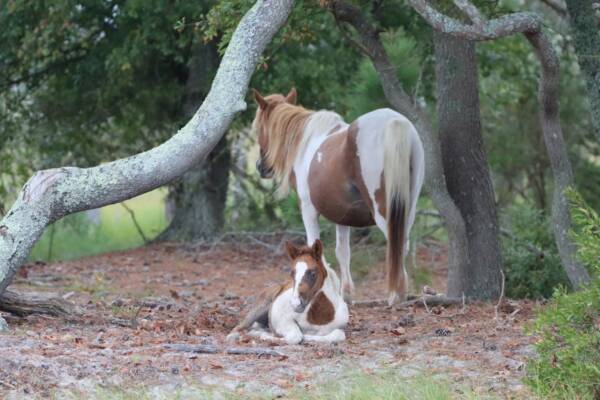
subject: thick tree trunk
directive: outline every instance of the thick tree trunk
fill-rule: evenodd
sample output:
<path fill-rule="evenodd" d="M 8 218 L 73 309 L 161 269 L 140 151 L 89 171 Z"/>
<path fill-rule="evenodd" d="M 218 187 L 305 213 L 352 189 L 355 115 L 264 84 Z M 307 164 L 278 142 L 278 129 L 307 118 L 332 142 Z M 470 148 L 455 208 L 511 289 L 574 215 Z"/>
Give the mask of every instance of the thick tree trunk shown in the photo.
<path fill-rule="evenodd" d="M 230 154 L 227 138 L 223 136 L 206 160 L 202 162 L 184 175 L 181 182 L 175 186 L 170 194 L 173 198 L 175 211 L 169 227 L 159 236 L 159 240 L 182 241 L 189 242 L 214 238 L 222 228 L 224 223 L 224 214 L 230 168 Z"/>
<path fill-rule="evenodd" d="M 293 5 L 293 0 L 282 0 L 274 1 L 258 0 L 242 19 L 232 37 L 207 97 L 192 119 L 173 137 L 156 148 L 127 158 L 85 169 L 70 167 L 39 171 L 24 186 L 15 203 L 0 223 L 0 295 L 5 290 L 48 224 L 72 213 L 123 201 L 166 184 L 178 177 L 204 159 L 216 145 L 237 113 L 246 107 L 244 100 L 248 84 L 262 53 L 280 27 L 285 23 Z"/>
<path fill-rule="evenodd" d="M 436 65 L 437 95 L 437 107 L 442 157 L 448 191 L 459 209 L 465 222 L 467 237 L 467 259 L 456 268 L 449 270 L 448 285 L 448 296 L 460 298 L 463 292 L 467 298 L 496 298 L 500 295 L 501 283 L 500 271 L 502 264 L 499 242 L 499 227 L 494 194 L 482 138 L 475 43 L 435 31 L 434 38 Z"/>
<path fill-rule="evenodd" d="M 595 130 L 598 142 L 600 143 L 600 31 L 597 25 L 597 18 L 592 7 L 593 0 L 566 0 L 571 29 L 573 34 L 573 41 L 579 64 L 585 78 L 593 125 Z"/>
<path fill-rule="evenodd" d="M 181 180 L 172 185 L 169 197 L 174 212 L 173 217 L 167 229 L 159 236 L 158 240 L 191 241 L 196 241 L 215 237 L 222 228 L 224 221 L 224 213 L 230 167 L 230 157 L 227 139 L 224 135 L 208 158 L 184 174 Z M 211 75 L 218 65 L 219 59 L 216 43 L 211 42 L 206 45 L 196 45 L 189 63 L 189 70 L 184 103 L 184 112 L 186 119 L 191 118 L 210 89 Z"/>
<path fill-rule="evenodd" d="M 573 183 L 571 167 L 562 132 L 559 116 L 559 63 L 557 55 L 548 38 L 543 31 L 541 19 L 536 14 L 525 12 L 509 14 L 488 21 L 468 0 L 454 0 L 455 4 L 470 18 L 473 24 L 468 25 L 441 13 L 434 8 L 425 0 L 408 0 L 412 7 L 436 30 L 465 39 L 475 41 L 492 40 L 518 33 L 523 33 L 530 43 L 540 63 L 539 101 L 540 105 L 540 118 L 544 139 L 552 169 L 554 180 L 554 189 L 552 209 L 552 216 L 555 238 L 563 266 L 573 287 L 577 288 L 581 285 L 590 281 L 588 271 L 575 259 L 576 247 L 568 235 L 571 228 L 570 212 L 564 191 Z"/>

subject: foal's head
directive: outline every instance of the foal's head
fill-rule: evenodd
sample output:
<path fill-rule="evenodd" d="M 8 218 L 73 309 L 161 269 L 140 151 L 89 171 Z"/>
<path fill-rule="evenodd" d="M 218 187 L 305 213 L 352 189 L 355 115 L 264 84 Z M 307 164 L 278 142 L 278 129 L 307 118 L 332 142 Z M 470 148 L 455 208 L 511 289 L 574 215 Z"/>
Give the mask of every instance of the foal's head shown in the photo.
<path fill-rule="evenodd" d="M 327 273 L 322 259 L 323 253 L 323 247 L 321 242 L 318 238 L 312 247 L 308 246 L 297 247 L 291 242 L 286 242 L 286 251 L 292 261 L 292 266 L 291 273 L 293 280 L 293 293 L 291 301 L 291 305 L 297 313 L 303 312 L 323 286 Z"/>
<path fill-rule="evenodd" d="M 260 157 L 256 165 L 262 178 L 269 178 L 274 177 L 280 185 L 287 189 L 288 180 L 296 154 L 297 149 L 301 139 L 305 123 L 312 112 L 296 105 L 297 93 L 294 87 L 286 96 L 279 94 L 273 94 L 263 97 L 258 91 L 254 90 L 254 98 L 258 106 L 252 128 L 257 136 L 260 149 Z"/>

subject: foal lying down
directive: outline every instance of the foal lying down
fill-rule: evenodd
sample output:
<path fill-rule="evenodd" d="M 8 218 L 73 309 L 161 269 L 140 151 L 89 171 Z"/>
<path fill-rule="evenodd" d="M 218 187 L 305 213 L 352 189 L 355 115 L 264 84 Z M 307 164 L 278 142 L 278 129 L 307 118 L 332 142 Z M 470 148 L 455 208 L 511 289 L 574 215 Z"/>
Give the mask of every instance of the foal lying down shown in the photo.
<path fill-rule="evenodd" d="M 241 323 L 236 326 L 228 336 L 227 340 L 236 340 L 242 332 L 249 330 L 248 334 L 262 339 L 273 340 L 282 340 L 289 344 L 297 344 L 303 341 L 332 342 L 345 340 L 344 329 L 348 322 L 349 316 L 348 308 L 340 292 L 340 282 L 335 272 L 324 262 L 322 242 L 317 239 L 312 247 L 307 246 L 297 247 L 290 242 L 286 242 L 286 251 L 292 261 L 291 278 L 286 283 L 270 287 L 261 293 L 248 314 Z"/>

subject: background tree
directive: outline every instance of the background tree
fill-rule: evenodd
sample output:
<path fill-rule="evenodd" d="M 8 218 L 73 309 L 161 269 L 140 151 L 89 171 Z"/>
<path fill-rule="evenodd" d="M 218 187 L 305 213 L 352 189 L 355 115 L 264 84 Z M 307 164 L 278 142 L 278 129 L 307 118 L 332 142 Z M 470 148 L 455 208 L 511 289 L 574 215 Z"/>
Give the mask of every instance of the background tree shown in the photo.
<path fill-rule="evenodd" d="M 444 172 L 449 192 L 461 213 L 465 222 L 468 247 L 468 256 L 457 272 L 449 275 L 448 292 L 457 294 L 463 291 L 467 293 L 481 293 L 481 297 L 490 297 L 496 293 L 500 279 L 499 272 L 502 267 L 502 259 L 500 251 L 499 228 L 495 197 L 483 142 L 480 112 L 478 73 L 474 42 L 455 37 L 439 32 L 434 32 L 437 85 L 437 106 L 438 126 Z"/>

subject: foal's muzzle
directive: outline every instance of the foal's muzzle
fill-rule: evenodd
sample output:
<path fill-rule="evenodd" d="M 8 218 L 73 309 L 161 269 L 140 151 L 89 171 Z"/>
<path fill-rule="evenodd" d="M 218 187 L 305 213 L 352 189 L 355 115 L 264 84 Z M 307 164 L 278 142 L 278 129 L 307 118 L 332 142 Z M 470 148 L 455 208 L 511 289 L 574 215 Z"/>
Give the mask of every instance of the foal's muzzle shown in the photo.
<path fill-rule="evenodd" d="M 307 303 L 302 300 L 301 299 L 301 303 L 293 309 L 297 313 L 302 313 L 306 309 Z"/>
<path fill-rule="evenodd" d="M 258 159 L 256 163 L 256 167 L 259 173 L 261 178 L 266 179 L 272 178 L 273 174 L 273 170 L 269 167 L 265 167 L 263 162 L 262 159 Z"/>

